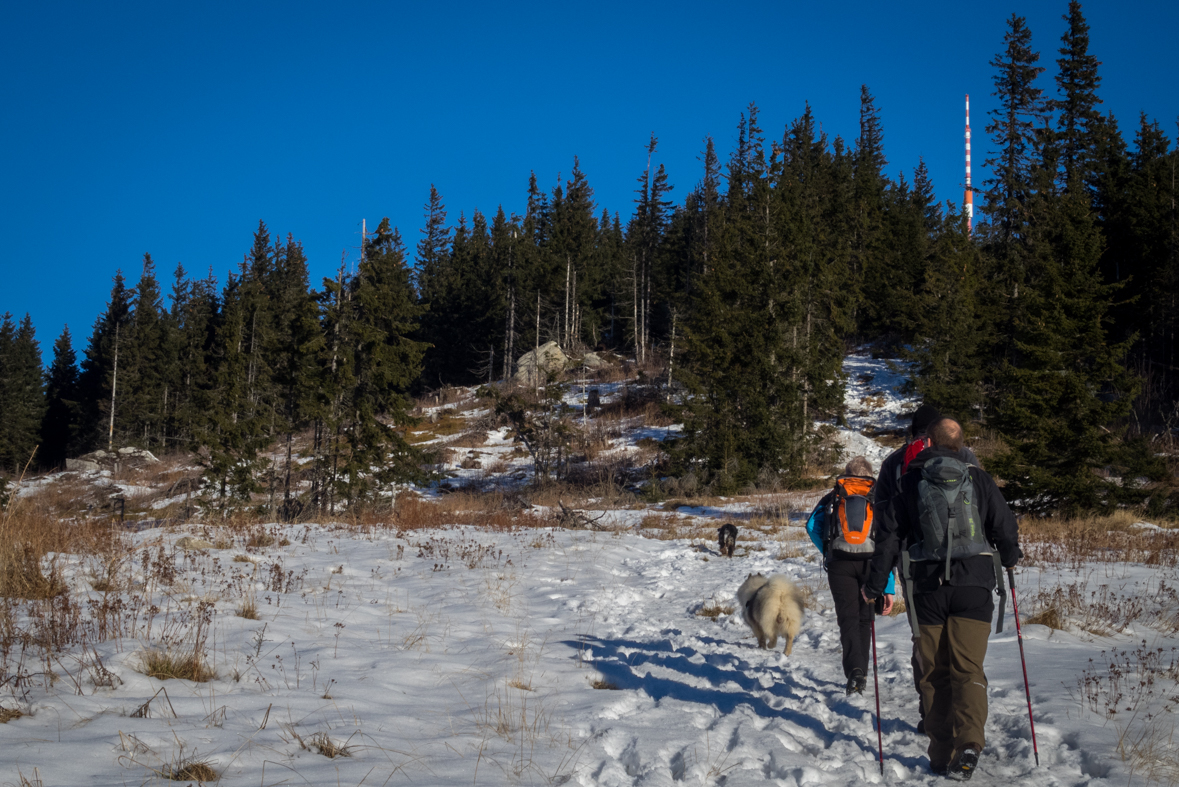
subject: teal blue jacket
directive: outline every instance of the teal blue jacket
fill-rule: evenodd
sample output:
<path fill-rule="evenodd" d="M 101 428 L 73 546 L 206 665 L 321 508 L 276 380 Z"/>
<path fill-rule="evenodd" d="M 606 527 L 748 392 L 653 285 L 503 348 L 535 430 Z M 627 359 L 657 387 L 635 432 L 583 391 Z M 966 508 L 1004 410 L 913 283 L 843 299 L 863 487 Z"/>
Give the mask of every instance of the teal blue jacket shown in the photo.
<path fill-rule="evenodd" d="M 810 538 L 820 553 L 824 553 L 823 539 L 825 531 L 826 510 L 830 501 L 831 493 L 821 499 L 807 520 L 806 529 Z M 895 581 L 894 574 L 890 571 L 884 593 L 890 595 L 895 595 Z"/>

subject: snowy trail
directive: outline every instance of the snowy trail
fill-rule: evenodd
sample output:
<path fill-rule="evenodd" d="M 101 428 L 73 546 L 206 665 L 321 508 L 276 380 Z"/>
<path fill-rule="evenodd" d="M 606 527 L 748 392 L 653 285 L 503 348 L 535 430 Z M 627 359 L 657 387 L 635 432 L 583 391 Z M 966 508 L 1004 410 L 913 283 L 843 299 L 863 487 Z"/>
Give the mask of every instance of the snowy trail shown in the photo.
<path fill-rule="evenodd" d="M 782 572 L 804 582 L 818 582 L 822 602 L 828 592 L 815 564 L 797 559 L 781 562 L 767 555 L 732 561 L 716 558 L 702 563 L 700 555 L 676 546 L 621 561 L 629 570 L 622 603 L 605 598 L 597 603 L 600 620 L 597 632 L 585 639 L 595 669 L 625 693 L 590 727 L 597 764 L 579 782 L 586 785 L 674 784 L 681 781 L 706 782 L 722 777 L 725 785 L 780 780 L 790 784 L 852 784 L 880 782 L 871 689 L 863 696 L 844 697 L 838 633 L 831 610 L 810 613 L 791 656 L 757 649 L 755 640 L 737 614 L 713 621 L 688 613 L 701 599 L 702 588 L 735 588 L 749 571 Z M 879 658 L 887 780 L 934 784 L 943 780 L 928 773 L 925 757 L 926 739 L 916 732 L 917 698 L 910 679 L 908 625 L 901 617 L 878 620 Z M 1023 781 L 1033 776 L 1025 707 L 1001 700 L 993 704 L 987 755 L 979 776 Z M 1009 679 L 991 679 L 998 692 L 1014 697 Z"/>

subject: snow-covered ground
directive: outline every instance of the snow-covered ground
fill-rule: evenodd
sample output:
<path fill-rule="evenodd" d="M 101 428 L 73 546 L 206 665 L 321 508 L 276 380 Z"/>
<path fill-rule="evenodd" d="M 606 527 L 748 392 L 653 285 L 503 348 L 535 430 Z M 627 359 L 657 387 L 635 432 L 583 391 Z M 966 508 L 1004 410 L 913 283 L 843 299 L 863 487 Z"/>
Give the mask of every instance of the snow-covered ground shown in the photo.
<path fill-rule="evenodd" d="M 748 524 L 750 503 L 721 503 L 676 512 L 688 522 L 734 517 L 742 529 L 736 558 L 719 558 L 712 542 L 648 539 L 635 533 L 646 510 L 612 512 L 612 532 L 525 529 L 500 532 L 468 527 L 406 532 L 272 525 L 277 542 L 235 562 L 236 549 L 181 552 L 175 542 L 185 531 L 148 530 L 131 536 L 142 553 L 170 555 L 176 572 L 145 574 L 142 559 L 130 567 L 137 595 L 161 606 L 154 618 L 140 605 L 125 636 L 61 653 L 48 663 L 23 663 L 28 680 L 17 686 L 8 674 L 0 704 L 28 714 L 0 726 L 0 785 L 38 777 L 45 786 L 163 784 L 161 773 L 190 760 L 207 762 L 226 785 L 539 784 L 614 785 L 726 784 L 841 785 L 879 783 L 872 683 L 866 696 L 844 696 L 838 633 L 823 573 L 802 528 L 804 509 L 785 528 Z M 1017 642 L 1009 604 L 1005 632 L 992 635 L 987 661 L 990 699 L 987 746 L 975 781 L 982 784 L 1119 785 L 1140 781 L 1116 752 L 1117 737 L 1130 721 L 1096 712 L 1079 680 L 1103 650 L 1176 646 L 1175 636 L 1141 622 L 1109 636 L 1023 626 L 1041 764 L 1035 767 Z M 909 629 L 903 617 L 880 619 L 877 631 L 886 782 L 939 783 L 928 771 L 909 665 Z M 814 591 L 815 600 L 791 655 L 761 650 L 737 613 L 697 614 L 718 605 L 733 608 L 736 587 L 751 572 L 782 573 Z M 881 362 L 853 355 L 848 370 L 857 404 L 842 438 L 854 453 L 868 453 L 876 466 L 886 452 L 858 430 L 903 427 L 896 377 Z M 1114 564 L 1093 566 L 1087 575 L 1056 568 L 1020 568 L 1021 605 L 1033 592 L 1080 581 L 1089 590 L 1105 584 L 1124 599 L 1166 596 L 1159 584 L 1179 582 L 1174 569 Z M 197 629 L 184 615 L 202 600 L 214 604 L 202 647 L 218 677 L 206 683 L 148 678 L 139 671 L 143 652 L 170 636 L 190 649 Z M 80 561 L 68 569 L 76 601 L 103 599 L 84 578 L 93 568 Z M 234 615 L 244 596 L 256 600 L 258 620 Z M 329 739 L 347 754 L 333 758 L 320 753 Z"/>

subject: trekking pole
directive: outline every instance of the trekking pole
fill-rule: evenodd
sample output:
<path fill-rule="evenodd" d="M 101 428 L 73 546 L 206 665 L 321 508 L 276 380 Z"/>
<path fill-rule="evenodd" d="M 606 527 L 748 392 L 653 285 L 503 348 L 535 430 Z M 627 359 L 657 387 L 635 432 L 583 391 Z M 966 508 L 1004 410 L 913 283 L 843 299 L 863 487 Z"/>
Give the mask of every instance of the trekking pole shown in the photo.
<path fill-rule="evenodd" d="M 877 664 L 877 655 L 875 629 L 876 603 L 872 607 L 871 628 L 872 644 L 873 666 L 874 690 L 876 709 L 876 727 L 878 735 L 878 747 L 880 774 L 884 777 L 884 765 L 881 722 L 879 688 Z M 883 597 L 877 598 L 877 603 L 882 603 Z"/>
<path fill-rule="evenodd" d="M 1011 588 L 1013 608 L 1021 657 L 1021 661 L 1028 707 L 1030 729 L 1036 765 L 1039 766 L 1038 749 L 1035 732 L 1030 693 L 1030 687 L 1028 681 L 1025 655 L 1015 590 L 1013 568 L 1008 567 L 1007 571 L 1009 582 Z"/>

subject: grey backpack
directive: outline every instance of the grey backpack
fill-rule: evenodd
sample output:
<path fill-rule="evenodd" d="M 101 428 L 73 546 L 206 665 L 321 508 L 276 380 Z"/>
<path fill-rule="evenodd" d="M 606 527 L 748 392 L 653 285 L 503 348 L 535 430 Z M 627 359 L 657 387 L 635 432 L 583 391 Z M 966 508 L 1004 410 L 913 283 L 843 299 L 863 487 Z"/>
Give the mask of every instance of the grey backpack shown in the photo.
<path fill-rule="evenodd" d="M 969 464 L 953 457 L 938 456 L 927 461 L 921 469 L 918 485 L 918 511 L 920 538 L 903 555 L 903 576 L 911 583 L 910 563 L 921 561 L 944 561 L 944 579 L 947 583 L 951 577 L 951 561 L 982 555 L 991 556 L 994 561 L 999 598 L 998 632 L 1002 631 L 1005 602 L 1005 592 L 999 554 L 988 542 L 979 510 L 975 501 L 975 491 Z"/>
<path fill-rule="evenodd" d="M 992 550 L 986 539 L 980 514 L 974 499 L 974 488 L 968 463 L 951 457 L 934 457 L 922 467 L 918 490 L 918 511 L 921 536 L 919 541 L 910 547 L 910 557 L 916 561 L 945 561 L 945 580 L 950 580 L 950 561 L 980 555 L 992 555 Z"/>

